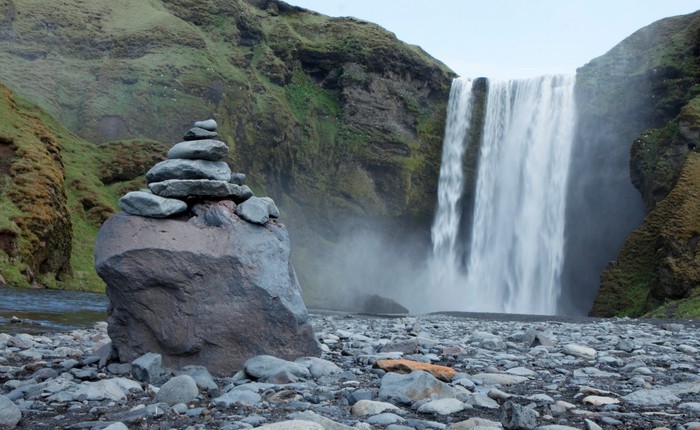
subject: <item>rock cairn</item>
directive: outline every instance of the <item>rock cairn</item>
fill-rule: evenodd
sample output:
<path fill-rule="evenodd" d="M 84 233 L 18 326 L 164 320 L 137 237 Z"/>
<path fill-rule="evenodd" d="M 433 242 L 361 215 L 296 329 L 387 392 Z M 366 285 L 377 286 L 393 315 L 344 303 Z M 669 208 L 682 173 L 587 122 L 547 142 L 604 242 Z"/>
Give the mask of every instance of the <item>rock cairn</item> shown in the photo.
<path fill-rule="evenodd" d="M 119 200 L 119 207 L 128 214 L 156 218 L 165 218 L 188 211 L 188 199 L 224 198 L 232 200 L 236 205 L 236 214 L 247 221 L 261 225 L 279 216 L 279 212 L 273 200 L 267 197 L 257 198 L 245 183 L 246 176 L 241 173 L 233 173 L 226 161 L 229 149 L 223 141 L 217 140 L 217 123 L 212 119 L 194 122 L 194 127 L 183 136 L 184 141 L 175 144 L 169 151 L 166 160 L 156 164 L 145 174 L 148 188 L 128 193 Z"/>
<path fill-rule="evenodd" d="M 280 214 L 271 198 L 256 198 L 245 183 L 245 175 L 231 172 L 227 163 L 228 147 L 218 139 L 214 120 L 199 121 L 168 153 L 168 159 L 155 165 L 146 174 L 148 189 L 127 193 L 119 202 L 124 212 L 111 217 L 101 226 L 95 247 L 96 271 L 106 283 L 106 293 L 109 299 L 108 331 L 120 361 L 129 362 L 144 354 L 155 353 L 162 355 L 164 364 L 176 368 L 192 365 L 206 366 L 214 375 L 226 375 L 237 369 L 250 357 L 263 353 L 290 359 L 320 353 L 290 258 L 290 244 L 286 228 L 274 219 Z"/>

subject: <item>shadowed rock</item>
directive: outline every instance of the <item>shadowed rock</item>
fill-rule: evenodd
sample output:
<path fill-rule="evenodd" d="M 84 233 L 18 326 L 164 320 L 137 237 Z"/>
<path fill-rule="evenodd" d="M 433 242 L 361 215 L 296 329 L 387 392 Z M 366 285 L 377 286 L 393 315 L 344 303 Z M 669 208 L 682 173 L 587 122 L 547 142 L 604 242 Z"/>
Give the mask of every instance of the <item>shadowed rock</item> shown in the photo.
<path fill-rule="evenodd" d="M 165 197 L 172 197 L 185 198 L 189 196 L 200 197 L 232 197 L 235 202 L 243 202 L 254 195 L 248 186 L 239 186 L 226 181 L 222 181 L 202 179 L 172 179 L 163 181 L 150 183 L 148 187 L 154 194 Z"/>

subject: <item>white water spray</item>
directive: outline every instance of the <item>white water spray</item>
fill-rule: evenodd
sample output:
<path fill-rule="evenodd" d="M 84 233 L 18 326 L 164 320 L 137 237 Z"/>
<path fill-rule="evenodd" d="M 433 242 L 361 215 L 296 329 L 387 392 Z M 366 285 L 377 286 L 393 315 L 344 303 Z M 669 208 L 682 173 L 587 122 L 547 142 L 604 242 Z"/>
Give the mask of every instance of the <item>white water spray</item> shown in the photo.
<path fill-rule="evenodd" d="M 457 261 L 464 245 L 456 242 L 460 213 L 450 205 L 462 196 L 461 173 L 456 176 L 445 164 L 462 166 L 463 147 L 461 151 L 444 149 L 440 176 L 438 208 L 432 230 L 434 249 L 432 271 L 442 287 L 449 281 L 452 307 L 461 310 L 533 314 L 555 314 L 560 291 L 560 278 L 563 259 L 566 185 L 575 120 L 575 107 L 573 97 L 574 77 L 546 76 L 527 80 L 490 81 L 478 174 L 471 239 L 466 272 L 460 271 Z M 443 173 L 459 179 L 460 187 L 448 186 L 451 180 L 443 177 Z M 447 145 L 450 122 L 448 118 L 445 145 Z M 468 131 L 468 118 L 462 138 Z"/>

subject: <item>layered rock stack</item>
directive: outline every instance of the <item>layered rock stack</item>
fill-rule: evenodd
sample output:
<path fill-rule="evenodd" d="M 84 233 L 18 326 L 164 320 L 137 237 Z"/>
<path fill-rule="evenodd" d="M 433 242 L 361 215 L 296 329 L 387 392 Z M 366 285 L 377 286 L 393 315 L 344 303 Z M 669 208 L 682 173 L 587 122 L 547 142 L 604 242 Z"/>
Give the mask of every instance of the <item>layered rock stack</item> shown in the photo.
<path fill-rule="evenodd" d="M 213 119 L 198 121 L 184 136 L 184 141 L 176 144 L 168 152 L 166 161 L 160 162 L 147 172 L 146 177 L 148 189 L 131 192 L 122 197 L 119 203 L 122 210 L 128 214 L 150 217 L 165 218 L 188 210 L 187 200 L 194 198 L 228 198 L 237 204 L 236 213 L 248 221 L 259 224 L 264 224 L 271 218 L 278 218 L 279 212 L 271 198 L 255 198 L 249 187 L 245 185 L 245 174 L 232 172 L 226 161 L 228 154 L 228 147 L 224 142 L 217 140 L 217 124 Z"/>
<path fill-rule="evenodd" d="M 99 232 L 95 249 L 96 270 L 107 284 L 109 333 L 120 360 L 127 362 L 149 352 L 161 353 L 166 365 L 176 367 L 194 364 L 207 366 L 213 374 L 226 375 L 239 369 L 247 358 L 261 354 L 268 354 L 289 359 L 319 354 L 320 350 L 310 325 L 298 282 L 289 258 L 290 246 L 286 228 L 275 220 L 280 214 L 271 198 L 256 198 L 245 182 L 245 175 L 232 172 L 226 161 L 228 149 L 225 143 L 216 139 L 216 123 L 212 120 L 198 122 L 168 153 L 168 159 L 155 165 L 146 174 L 148 189 L 131 192 L 121 198 L 119 204 L 123 211 L 105 222 Z"/>

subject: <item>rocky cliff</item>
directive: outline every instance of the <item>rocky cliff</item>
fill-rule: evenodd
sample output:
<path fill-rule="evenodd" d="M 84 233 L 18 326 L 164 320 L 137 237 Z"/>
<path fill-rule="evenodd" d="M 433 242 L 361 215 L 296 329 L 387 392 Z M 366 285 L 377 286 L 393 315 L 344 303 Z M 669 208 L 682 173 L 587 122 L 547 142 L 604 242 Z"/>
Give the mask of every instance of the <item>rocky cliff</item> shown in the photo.
<path fill-rule="evenodd" d="M 697 274 L 700 257 L 696 251 L 699 234 L 697 176 L 700 172 L 697 157 L 700 127 L 700 12 L 688 15 L 664 19 L 636 32 L 603 56 L 592 61 L 577 72 L 577 92 L 581 117 L 576 158 L 590 160 L 580 164 L 572 177 L 570 215 L 571 225 L 579 244 L 596 242 L 601 246 L 588 247 L 599 255 L 591 256 L 575 250 L 568 255 L 570 281 L 575 282 L 577 272 L 574 266 L 596 275 L 606 265 L 591 314 L 599 316 L 622 315 L 639 316 L 666 302 L 682 299 L 685 303 L 669 305 L 669 315 L 680 309 L 683 315 L 697 314 L 700 279 Z M 640 227 L 625 240 L 617 260 L 607 264 L 626 235 L 641 223 Z M 641 193 L 641 199 L 632 193 L 630 183 Z M 630 176 L 620 176 L 608 172 L 628 172 Z"/>
<path fill-rule="evenodd" d="M 357 226 L 382 220 L 390 233 L 396 236 L 416 225 L 427 230 L 433 209 L 445 110 L 452 72 L 417 47 L 404 44 L 377 25 L 349 18 L 330 18 L 276 1 L 249 0 L 91 1 L 36 2 L 27 0 L 2 0 L 0 11 L 0 80 L 46 110 L 80 137 L 97 143 L 137 137 L 172 142 L 193 117 L 214 117 L 219 124 L 220 137 L 231 147 L 230 163 L 249 172 L 248 182 L 255 191 L 276 199 L 288 224 L 303 285 L 309 285 L 317 258 L 327 244 L 332 244 L 349 221 Z M 143 156 L 154 142 L 144 140 L 108 149 L 109 171 L 98 174 L 104 185 L 131 179 L 145 172 Z"/>

